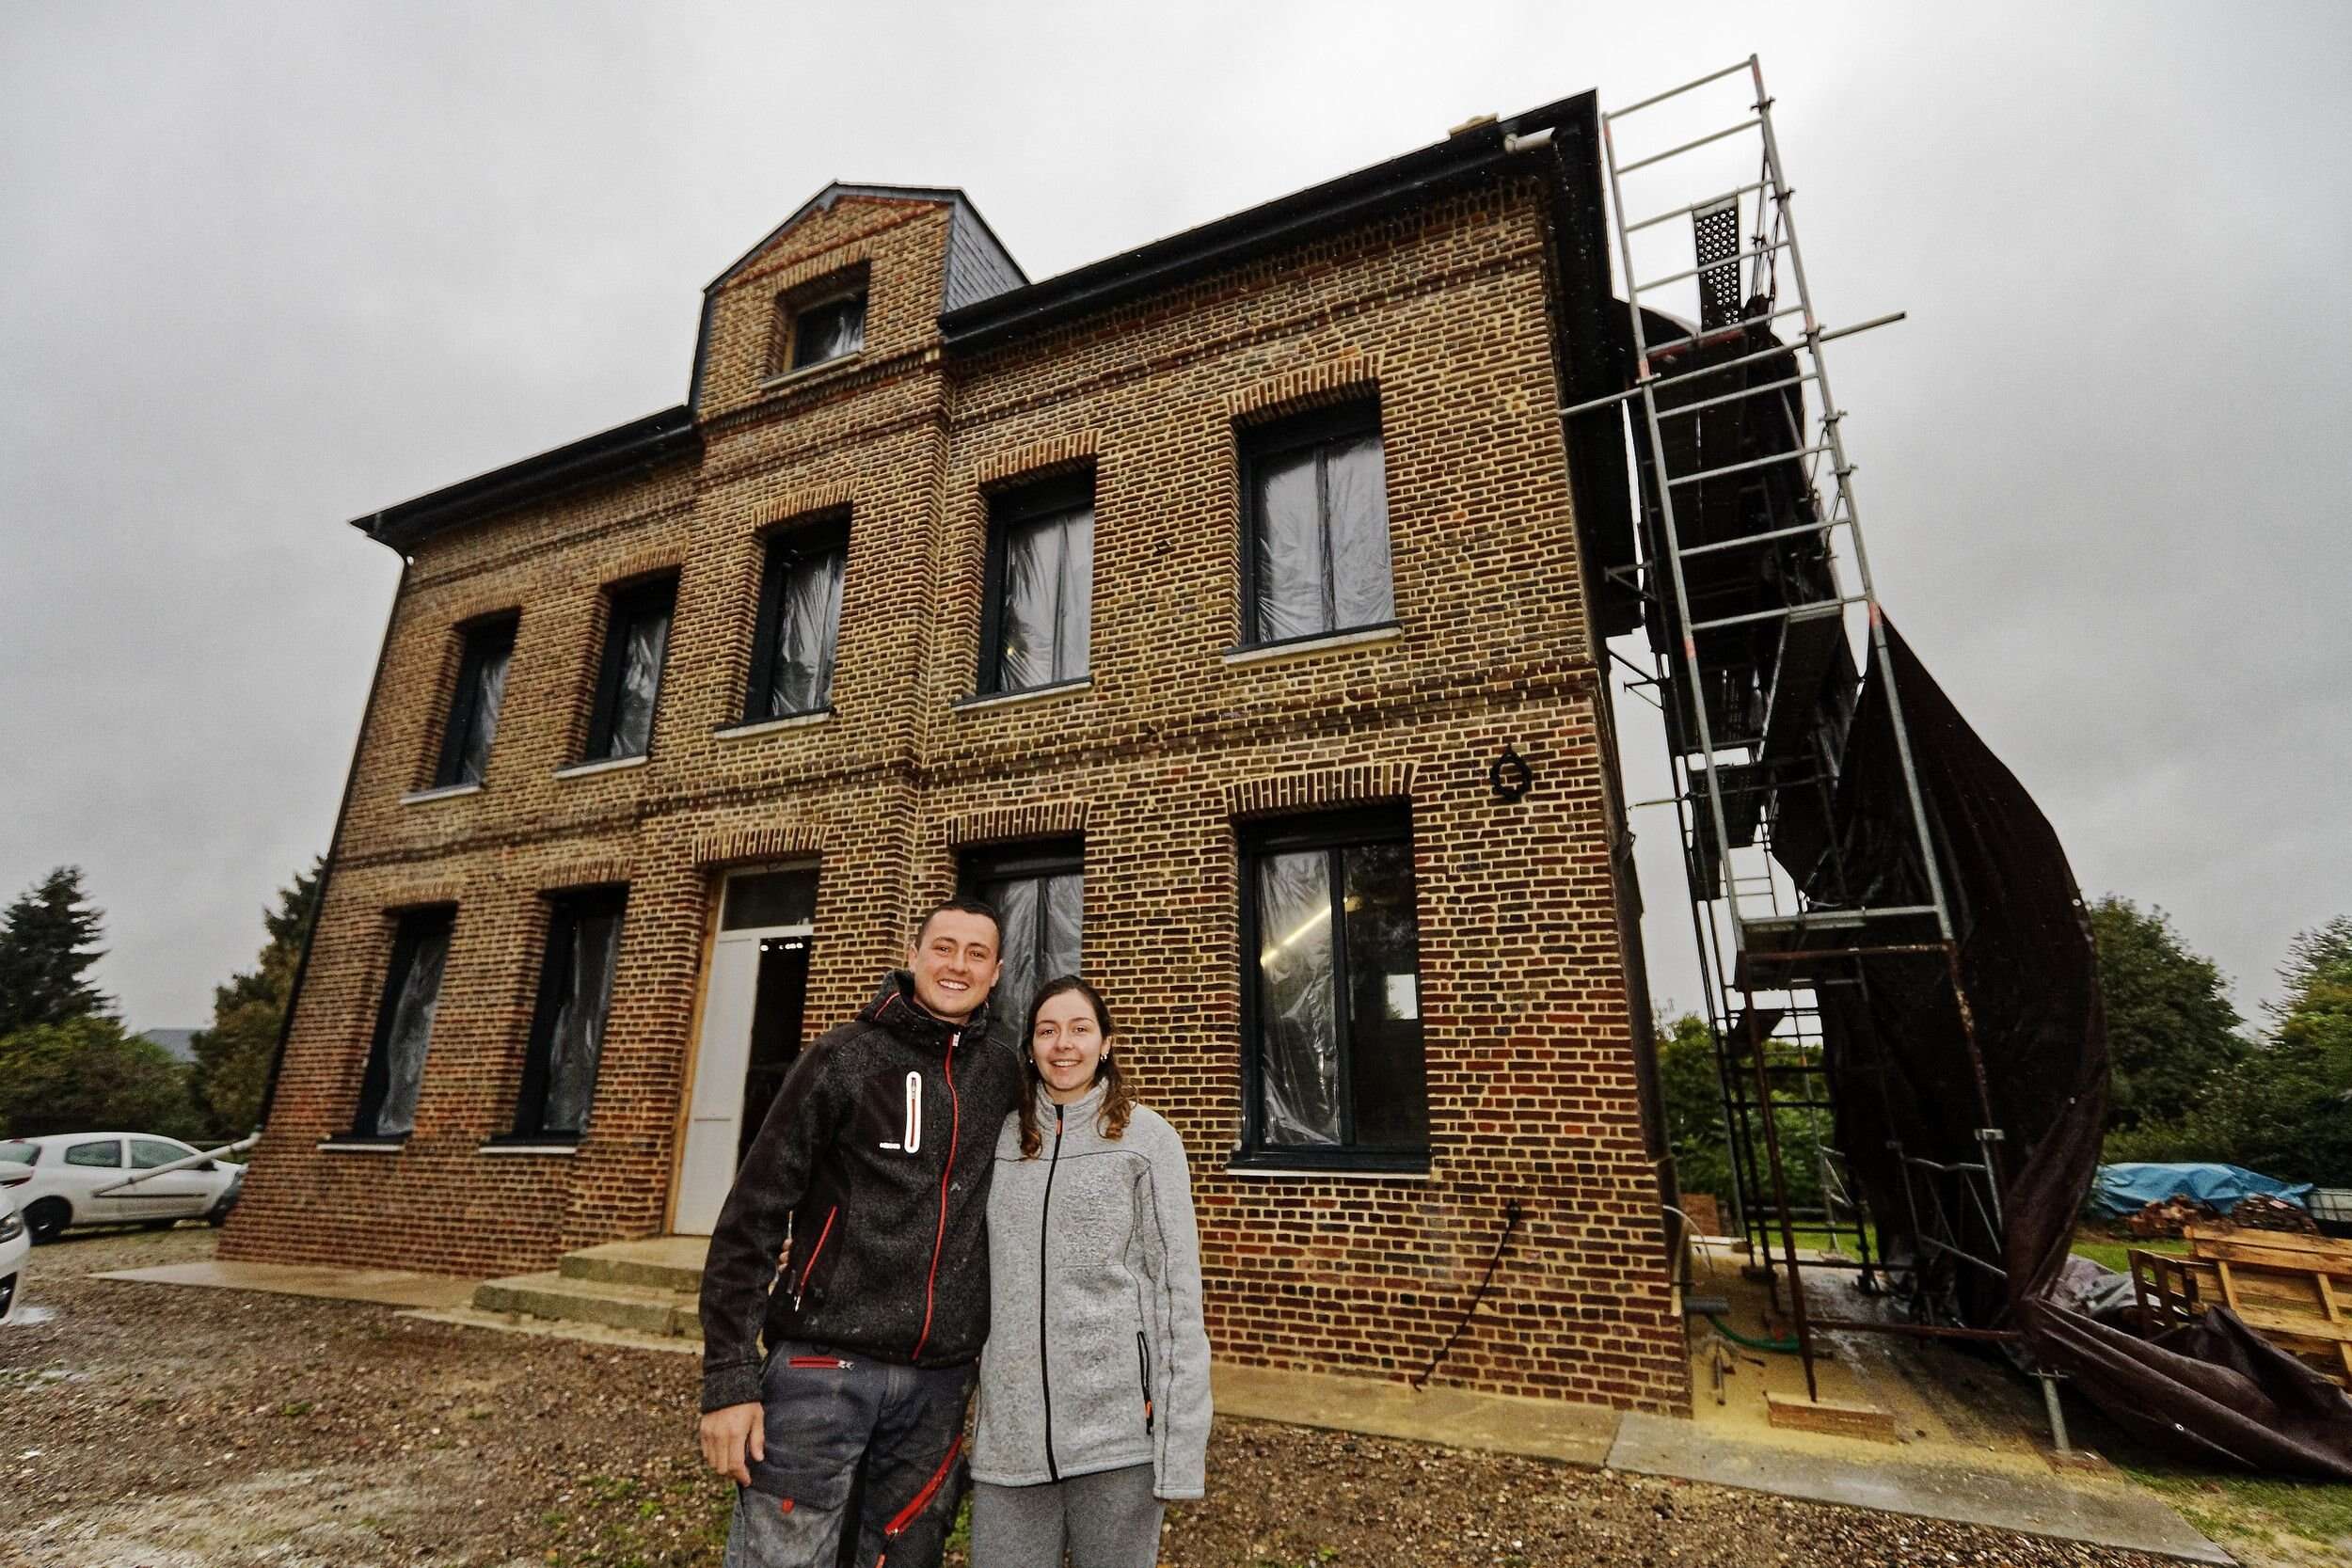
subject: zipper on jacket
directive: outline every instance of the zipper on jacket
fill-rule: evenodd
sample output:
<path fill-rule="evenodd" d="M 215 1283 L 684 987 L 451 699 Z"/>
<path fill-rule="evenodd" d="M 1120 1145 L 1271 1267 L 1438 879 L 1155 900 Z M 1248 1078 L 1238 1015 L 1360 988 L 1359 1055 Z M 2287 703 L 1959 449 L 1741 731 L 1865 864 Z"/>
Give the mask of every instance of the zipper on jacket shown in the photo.
<path fill-rule="evenodd" d="M 961 1450 L 963 1436 L 960 1433 L 951 1443 L 945 1459 L 913 1500 L 885 1525 L 883 1531 L 884 1550 L 876 1560 L 875 1568 L 885 1568 L 891 1544 L 910 1527 L 945 1483 Z"/>
<path fill-rule="evenodd" d="M 1147 1436 L 1154 1431 L 1154 1410 L 1151 1384 L 1150 1365 L 1146 1337 L 1142 1330 L 1138 1330 L 1136 1336 L 1138 1356 L 1139 1375 L 1143 1395 Z"/>
<path fill-rule="evenodd" d="M 1039 1245 L 1040 1302 L 1039 1326 L 1041 1380 L 1043 1398 L 1043 1426 L 1045 1452 L 1050 1479 L 1057 1483 L 1060 1480 L 1054 1454 L 1053 1425 L 1047 1327 L 1049 1275 L 1047 1253 L 1050 1241 L 1050 1198 L 1065 1124 L 1064 1108 L 1057 1102 L 1053 1152 L 1049 1160 L 1047 1180 L 1041 1207 Z"/>
<path fill-rule="evenodd" d="M 961 1038 L 961 1030 L 949 1034 L 945 1054 L 945 1073 L 951 1102 L 951 1135 L 940 1180 L 939 1208 L 933 1252 L 926 1283 L 926 1309 L 923 1324 L 910 1359 L 919 1365 L 919 1358 L 927 1342 L 934 1310 L 937 1266 L 943 1247 L 950 1181 L 957 1155 L 960 1132 L 960 1099 L 956 1091 L 953 1071 L 954 1052 Z"/>
<path fill-rule="evenodd" d="M 792 1297 L 793 1309 L 796 1313 L 800 1310 L 803 1297 L 813 1275 L 814 1269 L 837 1217 L 839 1205 L 832 1207 L 807 1260 L 803 1269 Z"/>

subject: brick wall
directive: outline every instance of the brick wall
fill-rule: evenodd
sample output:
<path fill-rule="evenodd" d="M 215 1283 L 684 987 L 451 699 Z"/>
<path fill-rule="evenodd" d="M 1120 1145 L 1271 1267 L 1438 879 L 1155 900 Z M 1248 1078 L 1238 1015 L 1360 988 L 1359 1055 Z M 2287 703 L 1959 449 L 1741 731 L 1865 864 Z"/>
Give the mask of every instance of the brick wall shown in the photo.
<path fill-rule="evenodd" d="M 546 1266 L 565 1248 L 665 1227 L 717 875 L 727 865 L 813 854 L 821 865 L 808 1015 L 812 1034 L 849 1014 L 902 948 L 911 914 L 951 889 L 960 847 L 1017 837 L 1084 835 L 1084 965 L 1121 1010 L 1128 1064 L 1191 1150 L 1216 1354 L 1234 1362 L 1395 1377 L 1417 1371 L 1451 1330 L 1516 1199 L 1527 1216 L 1489 1298 L 1437 1381 L 1654 1410 L 1688 1404 L 1687 1366 L 1670 1299 L 1635 1083 L 1634 1029 L 1613 879 L 1609 736 L 1558 427 L 1540 210 L 1533 186 L 1501 180 L 968 358 L 944 356 L 934 320 L 949 216 L 938 204 L 845 197 L 782 233 L 713 298 L 696 460 L 471 522 L 421 546 L 398 605 L 275 1109 L 223 1254 L 488 1274 Z M 1374 799 L 1410 803 L 1432 1150 L 1425 1176 L 1282 1176 L 1228 1170 L 1241 1118 L 1238 820 Z M 1373 393 L 1381 407 L 1398 632 L 1389 640 L 1267 660 L 1228 661 L 1239 638 L 1237 429 L 1291 410 Z M 1094 473 L 1096 518 L 1090 684 L 1032 700 L 974 706 L 988 493 L 996 486 L 1077 467 Z M 614 1001 L 589 1134 L 572 1154 L 485 1152 L 512 1121 L 552 891 L 611 880 L 630 887 Z M 737 736 L 765 533 L 846 506 L 850 519 L 834 714 L 822 722 Z M 395 1154 L 316 1149 L 353 1118 L 398 908 L 453 901 L 457 919 L 413 1134 Z M 559 778 L 581 747 L 608 586 L 658 570 L 678 573 L 677 610 L 649 762 L 640 768 Z M 509 609 L 521 617 L 496 745 L 480 792 L 404 802 L 429 776 L 465 619 Z M 861 265 L 872 287 L 866 350 L 851 361 L 774 377 L 776 297 Z M 1534 767 L 1534 789 L 1508 803 L 1487 785 L 1486 766 L 1508 744 Z"/>

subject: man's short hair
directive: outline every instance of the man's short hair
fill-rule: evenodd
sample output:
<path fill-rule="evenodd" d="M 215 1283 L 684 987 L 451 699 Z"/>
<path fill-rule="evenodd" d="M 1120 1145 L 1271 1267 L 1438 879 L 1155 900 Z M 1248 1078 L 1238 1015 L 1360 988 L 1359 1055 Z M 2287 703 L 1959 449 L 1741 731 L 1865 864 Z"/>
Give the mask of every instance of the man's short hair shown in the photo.
<path fill-rule="evenodd" d="M 919 947 L 924 940 L 930 923 L 940 913 L 952 911 L 972 914 L 987 918 L 996 929 L 999 952 L 1001 956 L 1003 920 L 995 907 L 984 899 L 971 895 L 958 895 L 934 906 L 921 918 L 911 944 Z"/>

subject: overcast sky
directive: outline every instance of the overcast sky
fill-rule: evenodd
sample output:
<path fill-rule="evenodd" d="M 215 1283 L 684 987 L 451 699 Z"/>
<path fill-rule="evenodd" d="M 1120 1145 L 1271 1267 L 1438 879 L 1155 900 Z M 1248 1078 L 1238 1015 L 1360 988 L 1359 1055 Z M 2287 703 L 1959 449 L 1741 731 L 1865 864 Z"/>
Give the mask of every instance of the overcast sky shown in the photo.
<path fill-rule="evenodd" d="M 1911 321 L 1839 346 L 1834 362 L 1882 596 L 1929 666 L 2054 818 L 2084 888 L 2163 904 L 2254 1010 L 2292 933 L 2352 908 L 2352 438 L 2351 7 L 1512 4 L 622 5 L 11 4 L 0 18 L 0 898 L 71 861 L 106 911 L 111 951 L 97 973 L 136 1027 L 207 1022 L 213 984 L 252 958 L 272 892 L 326 844 L 397 568 L 345 519 L 683 400 L 700 286 L 829 179 L 962 185 L 1035 278 L 1423 145 L 1475 112 L 1515 112 L 1591 87 L 1617 105 L 1759 51 L 1773 91 L 1817 301 L 1831 323 L 1908 309 Z M 1696 999 L 1668 821 L 1642 819 L 1656 990 Z M 1656 795 L 1656 740 L 1636 728 L 1629 782 Z"/>

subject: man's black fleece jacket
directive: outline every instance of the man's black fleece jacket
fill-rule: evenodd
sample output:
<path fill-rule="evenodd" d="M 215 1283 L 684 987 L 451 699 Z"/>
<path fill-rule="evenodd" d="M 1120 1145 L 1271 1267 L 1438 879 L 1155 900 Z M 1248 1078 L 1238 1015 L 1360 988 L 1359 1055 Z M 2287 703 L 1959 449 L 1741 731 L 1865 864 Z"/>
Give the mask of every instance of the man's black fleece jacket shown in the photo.
<path fill-rule="evenodd" d="M 931 1367 L 968 1363 L 977 1356 L 987 1333 L 990 1285 L 984 1223 L 996 1138 L 1023 1082 L 1014 1052 L 989 1039 L 986 1006 L 957 1026 L 941 1022 L 915 1004 L 909 974 L 895 970 L 858 1017 L 805 1049 L 779 1090 L 715 1225 L 701 1285 L 705 1412 L 761 1399 L 761 1338 L 799 1340 L 894 1362 Z M 777 1266 L 788 1229 L 791 1254 Z"/>

